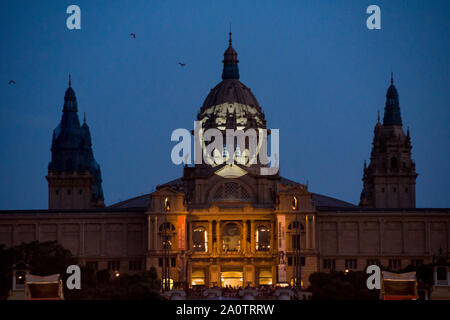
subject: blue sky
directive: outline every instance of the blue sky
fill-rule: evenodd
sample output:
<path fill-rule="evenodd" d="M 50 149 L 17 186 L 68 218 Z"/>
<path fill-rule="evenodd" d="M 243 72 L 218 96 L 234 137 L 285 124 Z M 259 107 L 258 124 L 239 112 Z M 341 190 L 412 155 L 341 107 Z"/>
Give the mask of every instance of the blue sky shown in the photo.
<path fill-rule="evenodd" d="M 363 161 L 369 159 L 377 110 L 383 111 L 390 73 L 394 72 L 404 126 L 410 126 L 414 157 L 419 175 L 416 190 L 418 207 L 450 207 L 450 129 L 448 123 L 450 116 L 450 1 L 303 1 L 80 1 L 7 1 L 0 2 L 0 144 L 0 209 L 32 209 L 47 208 L 47 166 L 49 161 L 52 131 L 59 122 L 70 71 L 81 117 L 85 111 L 92 136 L 95 156 L 102 169 L 105 202 L 109 204 L 151 191 L 154 186 L 181 176 L 183 168 L 170 163 L 170 152 L 175 143 L 170 141 L 171 132 L 177 128 L 192 128 L 198 111 L 210 89 L 220 81 L 223 53 L 226 48 L 230 21 L 233 29 L 233 44 L 239 55 L 241 81 L 252 89 L 266 115 L 268 127 L 280 129 L 281 175 L 300 182 L 309 181 L 310 190 L 354 203 L 359 202 Z M 66 9 L 71 3 L 81 7 L 81 30 L 70 31 L 66 27 Z M 373 3 L 381 7 L 381 30 L 367 30 L 365 9 Z M 179 60 L 187 64 L 183 69 L 178 64 Z M 136 32 L 136 40 L 128 35 Z M 16 85 L 7 85 L 14 78 Z"/>

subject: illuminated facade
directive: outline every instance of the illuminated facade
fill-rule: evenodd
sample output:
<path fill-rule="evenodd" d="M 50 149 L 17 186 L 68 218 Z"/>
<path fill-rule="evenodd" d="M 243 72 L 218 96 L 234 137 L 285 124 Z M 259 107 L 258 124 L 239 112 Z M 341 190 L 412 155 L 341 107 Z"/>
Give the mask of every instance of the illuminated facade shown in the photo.
<path fill-rule="evenodd" d="M 399 269 L 410 264 L 430 263 L 441 248 L 445 254 L 450 249 L 450 209 L 415 209 L 415 165 L 411 157 L 411 145 L 409 131 L 405 134 L 402 127 L 397 91 L 392 82 L 388 92 L 383 123 L 377 122 L 370 164 L 365 167 L 363 177 L 364 186 L 359 206 L 309 191 L 306 185 L 276 175 L 260 175 L 261 164 L 250 164 L 249 159 L 242 165 L 217 165 L 201 164 L 184 167 L 182 177 L 157 187 L 155 192 L 104 207 L 100 169 L 94 159 L 90 134 L 86 122 L 81 127 L 78 118 L 75 94 L 70 84 L 66 93 L 62 121 L 53 134 L 52 157 L 47 178 L 49 187 L 49 210 L 0 211 L 0 243 L 10 246 L 22 242 L 56 240 L 71 251 L 81 262 L 94 268 L 122 272 L 134 272 L 155 267 L 163 279 L 165 274 L 174 282 L 184 282 L 191 285 L 219 286 L 274 285 L 278 283 L 294 283 L 301 278 L 305 286 L 312 272 L 335 270 L 363 270 L 367 264 L 380 263 L 393 269 Z M 224 56 L 222 80 L 208 95 L 197 116 L 204 129 L 216 128 L 222 132 L 227 129 L 257 130 L 266 129 L 265 116 L 254 95 L 239 79 L 237 54 L 232 46 L 231 40 Z M 240 150 L 242 156 L 247 157 L 246 150 Z"/>

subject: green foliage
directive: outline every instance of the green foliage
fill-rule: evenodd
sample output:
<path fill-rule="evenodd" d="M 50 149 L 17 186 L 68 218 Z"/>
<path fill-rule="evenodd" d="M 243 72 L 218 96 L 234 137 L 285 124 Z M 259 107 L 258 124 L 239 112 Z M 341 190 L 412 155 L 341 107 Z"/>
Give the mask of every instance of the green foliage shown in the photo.
<path fill-rule="evenodd" d="M 313 294 L 312 299 L 315 300 L 373 300 L 379 298 L 379 290 L 371 290 L 367 289 L 366 282 L 368 275 L 363 271 L 354 272 L 350 271 L 347 275 L 343 272 L 319 273 L 313 273 L 310 277 L 310 281 L 311 285 L 309 289 Z M 384 270 L 399 273 L 403 273 L 415 271 L 418 282 L 418 288 L 430 291 L 433 285 L 433 269 L 432 265 L 424 265 L 416 267 L 409 265 L 401 270 L 390 270 L 387 268 L 381 268 Z"/>
<path fill-rule="evenodd" d="M 17 246 L 10 248 L 14 262 L 22 261 L 29 265 L 31 274 L 43 276 L 54 274 L 61 274 L 61 276 L 65 276 L 67 267 L 77 263 L 77 259 L 73 257 L 71 252 L 60 245 L 55 241 L 44 242 L 34 241 L 29 243 L 23 243 Z"/>
<path fill-rule="evenodd" d="M 361 271 L 354 272 L 350 271 L 349 273 L 340 272 L 322 273 L 315 273 L 311 274 L 309 280 L 311 284 L 307 291 L 312 291 L 312 300 L 375 300 L 379 298 L 379 290 L 369 290 L 366 285 L 367 275 L 365 272 Z"/>
<path fill-rule="evenodd" d="M 110 272 L 107 270 L 96 271 L 87 267 L 81 267 L 81 290 L 68 290 L 65 284 L 68 276 L 66 270 L 69 265 L 77 264 L 76 259 L 72 256 L 71 252 L 55 242 L 42 242 L 34 241 L 29 243 L 25 243 L 6 249 L 4 245 L 0 245 L 0 300 L 6 299 L 11 288 L 12 284 L 12 266 L 21 260 L 30 267 L 30 273 L 43 276 L 54 274 L 60 274 L 63 280 L 64 290 L 64 297 L 67 299 L 102 300 L 117 299 L 123 300 L 156 299 L 162 299 L 159 292 L 160 286 L 160 281 L 157 276 L 156 269 L 152 268 L 148 271 L 139 274 L 129 275 L 123 275 L 110 281 Z"/>
<path fill-rule="evenodd" d="M 109 270 L 108 270 L 104 269 L 106 270 L 101 270 L 97 271 L 96 275 L 97 283 L 100 285 L 105 285 L 109 283 L 111 275 L 110 274 Z"/>
<path fill-rule="evenodd" d="M 0 300 L 3 300 L 7 298 L 7 296 L 12 284 L 11 281 L 12 274 L 11 270 L 11 266 L 12 266 L 8 251 L 6 250 L 4 245 L 0 245 Z"/>
<path fill-rule="evenodd" d="M 42 242 L 34 241 L 29 243 L 23 243 L 19 245 L 11 247 L 7 249 L 3 246 L 0 246 L 0 299 L 6 299 L 9 291 L 12 285 L 12 266 L 20 261 L 22 261 L 30 267 L 30 273 L 33 274 L 43 276 L 54 274 L 60 274 L 64 281 L 67 276 L 66 271 L 68 266 L 77 263 L 76 259 L 72 256 L 71 252 L 60 245 L 56 241 Z"/>
<path fill-rule="evenodd" d="M 109 276 L 109 270 L 98 270 L 96 280 L 88 285 L 88 282 L 84 281 L 81 290 L 72 290 L 66 294 L 66 299 L 77 300 L 157 300 L 161 299 L 160 292 L 160 281 L 157 277 L 156 270 L 152 268 L 148 271 L 137 274 L 126 274 L 105 282 L 107 272 Z"/>

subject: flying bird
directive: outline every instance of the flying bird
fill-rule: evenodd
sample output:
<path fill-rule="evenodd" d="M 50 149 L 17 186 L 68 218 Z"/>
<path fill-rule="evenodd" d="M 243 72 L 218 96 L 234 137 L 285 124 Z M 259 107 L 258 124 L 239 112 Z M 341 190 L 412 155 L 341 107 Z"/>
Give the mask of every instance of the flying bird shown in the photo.
<path fill-rule="evenodd" d="M 183 67 L 187 64 L 179 62 L 178 64 L 182 67 Z"/>
<path fill-rule="evenodd" d="M 16 84 L 17 83 L 13 80 L 9 80 L 9 84 L 12 85 L 12 84 Z"/>
<path fill-rule="evenodd" d="M 136 34 L 134 33 L 130 33 L 130 36 L 134 38 L 136 38 Z"/>

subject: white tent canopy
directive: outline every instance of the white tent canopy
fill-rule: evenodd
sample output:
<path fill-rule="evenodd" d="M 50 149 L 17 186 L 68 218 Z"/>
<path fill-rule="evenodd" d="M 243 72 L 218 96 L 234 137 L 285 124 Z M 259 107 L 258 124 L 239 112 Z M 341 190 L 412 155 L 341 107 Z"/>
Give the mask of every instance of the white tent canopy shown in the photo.
<path fill-rule="evenodd" d="M 384 280 L 397 281 L 415 281 L 416 279 L 416 272 L 400 273 L 401 274 L 384 271 L 383 272 L 383 278 Z"/>
<path fill-rule="evenodd" d="M 26 278 L 26 283 L 29 284 L 42 284 L 59 283 L 60 277 L 60 276 L 61 275 L 57 274 L 46 276 L 40 276 L 28 274 Z"/>

